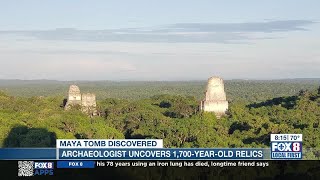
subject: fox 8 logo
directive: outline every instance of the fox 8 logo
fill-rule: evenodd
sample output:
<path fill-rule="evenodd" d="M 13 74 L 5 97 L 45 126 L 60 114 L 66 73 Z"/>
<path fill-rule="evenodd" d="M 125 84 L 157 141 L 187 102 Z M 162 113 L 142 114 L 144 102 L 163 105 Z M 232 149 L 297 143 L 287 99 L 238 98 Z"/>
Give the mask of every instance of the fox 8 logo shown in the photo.
<path fill-rule="evenodd" d="M 301 152 L 302 144 L 301 142 L 273 142 L 272 145 L 272 152 Z"/>
<path fill-rule="evenodd" d="M 53 169 L 54 167 L 53 162 L 35 162 L 34 164 L 34 168 L 37 169 Z"/>

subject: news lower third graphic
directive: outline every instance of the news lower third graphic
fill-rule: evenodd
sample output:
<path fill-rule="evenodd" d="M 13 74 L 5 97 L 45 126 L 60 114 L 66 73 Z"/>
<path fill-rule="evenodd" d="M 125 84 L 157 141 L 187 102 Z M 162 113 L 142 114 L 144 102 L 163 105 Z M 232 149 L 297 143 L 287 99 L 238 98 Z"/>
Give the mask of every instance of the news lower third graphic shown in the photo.
<path fill-rule="evenodd" d="M 264 159 L 264 150 L 255 148 L 250 149 L 248 148 L 176 148 L 163 148 L 163 140 L 151 140 L 144 139 L 142 140 L 57 140 L 57 155 L 59 160 L 222 160 L 243 160 L 247 159 L 252 160 L 260 160 Z"/>
<path fill-rule="evenodd" d="M 271 134 L 271 139 L 270 137 L 271 143 L 271 159 L 275 159 L 280 160 L 280 159 L 287 160 L 302 159 L 302 134 Z"/>
<path fill-rule="evenodd" d="M 59 139 L 56 143 L 56 148 L 0 148 L 0 160 L 35 160 L 62 160 L 66 161 L 71 160 L 77 161 L 86 160 L 90 161 L 99 160 L 259 160 L 282 159 L 302 159 L 302 134 L 272 134 L 270 148 L 163 148 L 163 140 L 155 139 L 138 139 L 126 140 L 122 139 L 116 140 L 84 139 L 86 140 L 72 139 Z"/>
<path fill-rule="evenodd" d="M 170 161 L 169 164 L 188 164 L 188 161 L 199 161 L 199 163 L 208 164 L 219 161 L 239 161 L 240 165 L 247 162 L 248 164 L 252 163 L 258 166 L 266 166 L 265 164 L 257 162 L 265 160 L 296 160 L 303 159 L 302 152 L 302 134 L 271 134 L 270 139 L 270 148 L 165 148 L 161 139 L 95 139 L 58 139 L 56 142 L 56 148 L 0 148 L 0 160 L 18 160 L 18 176 L 53 176 L 55 168 L 62 169 L 74 168 L 77 169 L 85 168 L 89 169 L 103 166 L 109 163 L 118 162 L 124 164 L 132 162 L 141 162 L 145 161 L 157 164 L 168 161 Z"/>

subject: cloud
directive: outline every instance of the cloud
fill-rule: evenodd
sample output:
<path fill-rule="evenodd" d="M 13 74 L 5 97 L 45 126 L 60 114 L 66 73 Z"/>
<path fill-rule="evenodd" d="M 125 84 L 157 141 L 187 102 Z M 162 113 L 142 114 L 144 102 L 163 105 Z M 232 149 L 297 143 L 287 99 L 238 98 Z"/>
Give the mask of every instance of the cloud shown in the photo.
<path fill-rule="evenodd" d="M 249 40 L 262 39 L 269 39 L 274 38 L 272 34 L 281 32 L 300 31 L 307 31 L 306 26 L 313 24 L 317 22 L 306 20 L 285 20 L 281 21 L 270 21 L 258 22 L 236 23 L 180 23 L 156 27 L 140 28 L 117 29 L 97 30 L 81 30 L 65 28 L 53 30 L 23 31 L 0 31 L 0 34 L 12 34 L 20 36 L 36 38 L 42 40 L 56 40 L 79 41 L 108 42 L 142 42 L 165 43 L 239 43 L 248 42 Z M 255 35 L 259 33 L 263 34 L 259 37 Z"/>
<path fill-rule="evenodd" d="M 314 23 L 316 22 L 305 20 L 287 20 L 285 21 L 270 21 L 262 22 L 240 23 L 210 23 L 212 24 L 204 23 L 185 23 L 177 24 L 169 26 L 170 28 L 167 29 L 167 31 L 173 31 L 177 30 L 181 32 L 183 31 L 186 32 L 231 32 L 235 33 L 237 32 L 241 33 L 246 32 L 262 32 L 267 33 L 278 32 L 297 31 L 308 30 L 303 27 Z"/>

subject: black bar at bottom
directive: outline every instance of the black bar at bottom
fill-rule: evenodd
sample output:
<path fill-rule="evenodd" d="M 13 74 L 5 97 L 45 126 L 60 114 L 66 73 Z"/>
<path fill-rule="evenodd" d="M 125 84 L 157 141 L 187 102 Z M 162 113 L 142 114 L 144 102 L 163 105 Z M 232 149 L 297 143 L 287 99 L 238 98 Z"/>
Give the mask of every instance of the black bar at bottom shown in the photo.
<path fill-rule="evenodd" d="M 78 180 L 87 179 L 93 180 L 94 179 L 169 179 L 214 179 L 218 178 L 223 179 L 286 179 L 290 178 L 295 179 L 316 179 L 320 177 L 320 160 L 315 161 L 178 161 L 171 161 L 172 163 L 177 163 L 170 166 L 164 166 L 171 163 L 168 161 L 95 161 L 96 168 L 92 169 L 57 169 L 57 161 L 50 161 L 55 163 L 53 171 L 46 171 L 46 169 L 37 169 L 38 174 L 30 179 L 38 178 L 40 179 L 44 178 L 61 179 L 74 179 Z M 18 161 L 0 161 L 0 172 L 3 177 L 9 177 L 5 179 L 22 179 L 18 175 Z M 224 166 L 218 163 L 238 164 L 236 167 Z M 150 168 L 149 163 L 158 165 Z M 208 162 L 212 167 L 206 167 L 206 162 Z M 182 167 L 179 167 L 179 162 L 183 163 Z M 37 162 L 41 163 L 44 161 L 34 161 Z M 117 162 L 118 167 L 114 166 Z M 134 164 L 139 166 L 134 166 Z"/>

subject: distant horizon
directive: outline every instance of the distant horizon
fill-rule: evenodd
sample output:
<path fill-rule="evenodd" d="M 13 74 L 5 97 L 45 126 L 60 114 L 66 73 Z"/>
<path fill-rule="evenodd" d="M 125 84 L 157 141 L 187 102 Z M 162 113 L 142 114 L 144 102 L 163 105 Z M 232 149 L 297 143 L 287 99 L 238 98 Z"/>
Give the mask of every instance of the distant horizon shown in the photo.
<path fill-rule="evenodd" d="M 112 82 L 175 82 L 179 81 L 184 82 L 203 81 L 207 81 L 210 77 L 206 79 L 199 79 L 181 80 L 112 80 L 108 79 L 102 80 L 64 80 L 46 79 L 0 79 L 0 81 L 48 81 L 67 82 L 101 82 L 105 81 Z M 320 80 L 320 77 L 314 78 L 303 78 L 305 77 L 297 78 L 288 78 L 270 79 L 235 79 L 237 78 L 229 79 L 224 79 L 222 76 L 221 78 L 225 81 L 233 81 L 237 80 L 246 81 L 268 81 L 287 80 Z"/>

